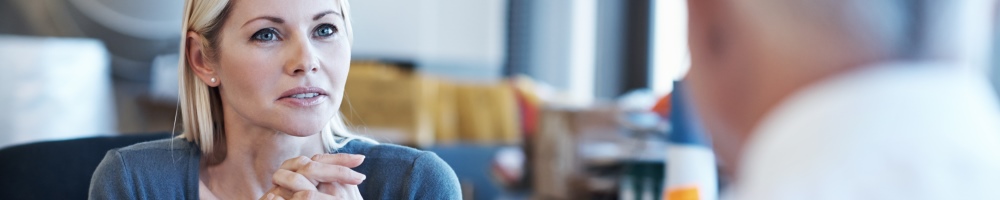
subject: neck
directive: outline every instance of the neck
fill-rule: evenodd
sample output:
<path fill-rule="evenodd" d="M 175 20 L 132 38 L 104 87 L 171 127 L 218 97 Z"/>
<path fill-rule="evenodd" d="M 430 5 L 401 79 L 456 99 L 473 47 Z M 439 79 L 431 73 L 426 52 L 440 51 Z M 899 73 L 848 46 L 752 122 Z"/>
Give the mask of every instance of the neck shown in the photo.
<path fill-rule="evenodd" d="M 226 156 L 220 163 L 209 166 L 202 166 L 200 178 L 214 195 L 227 199 L 256 199 L 273 186 L 271 178 L 283 161 L 300 156 L 311 156 L 317 154 L 325 153 L 319 133 L 305 137 L 296 137 L 267 128 L 251 126 L 244 123 L 229 123 L 235 120 L 226 120 L 225 124 L 226 146 Z"/>

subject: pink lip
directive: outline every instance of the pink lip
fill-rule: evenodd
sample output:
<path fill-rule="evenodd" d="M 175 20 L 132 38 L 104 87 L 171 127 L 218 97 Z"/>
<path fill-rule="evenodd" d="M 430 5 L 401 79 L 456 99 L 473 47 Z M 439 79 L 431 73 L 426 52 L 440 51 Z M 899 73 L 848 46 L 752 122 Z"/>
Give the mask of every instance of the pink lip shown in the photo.
<path fill-rule="evenodd" d="M 326 91 L 320 88 L 316 87 L 297 87 L 286 91 L 281 94 L 277 101 L 298 107 L 304 107 L 316 105 L 326 100 L 328 96 Z M 292 98 L 293 95 L 302 94 L 306 93 L 318 93 L 319 95 L 313 97 L 307 98 Z"/>

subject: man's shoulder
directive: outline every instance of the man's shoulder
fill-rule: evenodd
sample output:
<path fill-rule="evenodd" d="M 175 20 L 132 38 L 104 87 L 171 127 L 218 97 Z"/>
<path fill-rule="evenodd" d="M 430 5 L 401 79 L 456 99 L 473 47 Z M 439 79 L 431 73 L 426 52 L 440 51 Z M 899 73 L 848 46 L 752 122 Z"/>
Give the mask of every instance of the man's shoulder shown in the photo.
<path fill-rule="evenodd" d="M 892 66 L 812 86 L 788 99 L 776 108 L 757 128 L 744 150 L 740 170 L 740 196 L 762 199 L 778 199 L 771 194 L 783 194 L 800 199 L 821 199 L 812 197 L 843 197 L 829 199 L 897 199 L 918 196 L 966 199 L 959 197 L 1000 196 L 981 185 L 1000 185 L 1000 151 L 1000 116 L 997 112 L 996 99 L 982 83 L 962 79 L 958 74 L 941 74 L 950 71 L 933 68 L 914 70 Z"/>

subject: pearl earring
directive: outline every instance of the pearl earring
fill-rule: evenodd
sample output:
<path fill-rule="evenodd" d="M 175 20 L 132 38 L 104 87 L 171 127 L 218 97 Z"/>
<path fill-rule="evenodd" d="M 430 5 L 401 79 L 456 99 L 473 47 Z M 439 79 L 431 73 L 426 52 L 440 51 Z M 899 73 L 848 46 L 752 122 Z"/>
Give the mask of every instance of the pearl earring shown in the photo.
<path fill-rule="evenodd" d="M 216 81 L 216 77 L 215 79 L 214 77 L 210 79 L 210 82 L 215 83 Z"/>

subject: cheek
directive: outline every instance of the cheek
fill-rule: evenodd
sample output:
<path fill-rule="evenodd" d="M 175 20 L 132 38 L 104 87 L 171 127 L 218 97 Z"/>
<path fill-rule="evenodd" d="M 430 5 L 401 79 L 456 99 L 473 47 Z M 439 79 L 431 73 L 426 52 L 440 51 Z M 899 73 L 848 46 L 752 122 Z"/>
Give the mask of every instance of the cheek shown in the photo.
<path fill-rule="evenodd" d="M 738 113 L 742 101 L 747 100 L 741 96 L 741 83 L 747 74 L 737 72 L 746 66 L 737 61 L 733 54 L 721 54 L 717 51 L 711 50 L 706 41 L 700 45 L 692 41 L 691 49 L 692 53 L 692 66 L 685 79 L 699 116 L 708 133 L 713 139 L 716 148 L 732 146 L 731 142 L 727 140 L 727 134 L 731 133 L 730 127 L 734 115 Z M 728 153 L 718 149 L 720 154 Z M 704 36 L 699 39 L 709 39 Z M 731 48 L 725 51 L 732 52 Z M 732 48 L 730 44 L 725 46 Z"/>
<path fill-rule="evenodd" d="M 275 63 L 278 59 L 273 58 L 275 54 L 260 53 L 249 51 L 242 51 L 240 52 L 232 52 L 225 57 L 229 60 L 223 60 L 221 64 L 220 77 L 223 78 L 224 95 L 231 97 L 240 97 L 238 98 L 228 98 L 229 102 L 235 106 L 246 108 L 258 108 L 275 99 L 266 95 L 267 93 L 261 91 L 274 91 L 281 74 L 280 63 Z"/>
<path fill-rule="evenodd" d="M 687 77 L 687 87 L 689 87 L 689 93 L 694 102 L 694 106 L 707 135 L 711 138 L 712 146 L 720 160 L 720 165 L 723 165 L 723 170 L 728 170 L 727 163 L 735 161 L 734 156 L 739 155 L 739 140 L 734 137 L 734 132 L 729 125 L 732 120 L 730 120 L 731 115 L 735 114 L 733 110 L 729 108 L 729 102 L 726 98 L 733 98 L 724 94 L 726 93 L 724 81 L 717 72 L 713 73 L 712 69 L 705 69 L 719 66 L 693 66 Z"/>
<path fill-rule="evenodd" d="M 741 115 L 748 103 L 752 100 L 751 85 L 747 80 L 748 76 L 754 76 L 749 72 L 739 69 L 747 66 L 732 64 L 727 64 L 717 61 L 709 62 L 713 65 L 693 65 L 686 79 L 691 89 L 691 93 L 692 97 L 697 103 L 698 110 L 706 121 L 722 124 L 731 124 L 736 117 Z"/>
<path fill-rule="evenodd" d="M 693 61 L 690 71 L 686 77 L 687 86 L 690 90 L 691 99 L 695 102 L 695 107 L 700 116 L 705 119 L 703 121 L 708 122 L 716 120 L 716 110 L 712 108 L 716 108 L 720 105 L 716 100 L 717 96 L 713 95 L 717 87 L 713 82 L 713 78 L 704 70 L 710 66 L 703 66 L 695 65 Z"/>
<path fill-rule="evenodd" d="M 754 74 L 749 70 L 753 64 L 748 56 L 747 45 L 739 43 L 744 38 L 739 38 L 737 34 L 721 32 L 726 30 L 713 29 L 707 26 L 691 25 L 696 30 L 691 30 L 690 43 L 692 65 L 686 80 L 691 88 L 692 97 L 697 100 L 701 111 L 706 120 L 723 121 L 740 111 L 740 107 L 748 100 L 746 94 L 750 86 L 748 81 Z"/>
<path fill-rule="evenodd" d="M 690 26 L 689 46 L 691 53 L 691 66 L 686 76 L 685 81 L 690 89 L 692 100 L 697 101 L 696 105 L 700 115 L 708 121 L 715 120 L 715 113 L 713 108 L 718 108 L 719 104 L 717 95 L 715 95 L 720 88 L 720 82 L 725 81 L 719 77 L 721 70 L 726 70 L 725 66 L 721 66 L 725 59 L 715 51 L 711 50 L 708 34 L 704 26 L 694 25 Z"/>
<path fill-rule="evenodd" d="M 325 49 L 323 51 L 330 52 L 325 59 L 327 66 L 326 74 L 331 82 L 332 89 L 331 93 L 338 93 L 337 96 L 342 96 L 346 82 L 350 70 L 351 54 L 347 46 L 340 46 L 335 48 Z"/>

